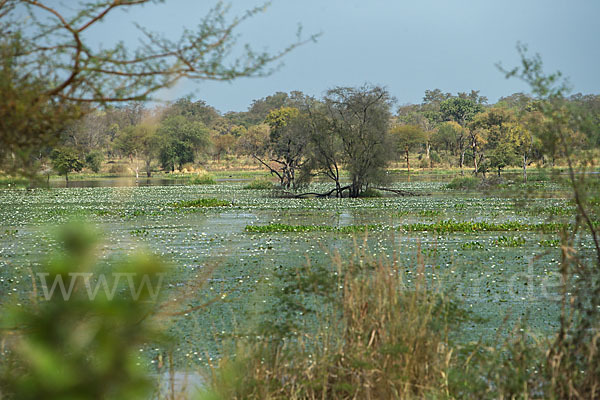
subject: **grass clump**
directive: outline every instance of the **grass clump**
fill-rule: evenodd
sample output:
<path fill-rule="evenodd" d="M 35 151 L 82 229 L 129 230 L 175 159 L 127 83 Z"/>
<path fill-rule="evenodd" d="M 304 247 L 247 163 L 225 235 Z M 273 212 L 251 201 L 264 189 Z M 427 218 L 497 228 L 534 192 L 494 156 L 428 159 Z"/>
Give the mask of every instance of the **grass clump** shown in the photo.
<path fill-rule="evenodd" d="M 199 173 L 191 178 L 189 182 L 190 184 L 199 185 L 210 185 L 217 184 L 215 180 L 210 174 L 206 173 Z"/>
<path fill-rule="evenodd" d="M 195 200 L 182 201 L 175 203 L 171 206 L 178 208 L 206 207 L 224 207 L 231 206 L 231 202 L 224 200 L 217 199 L 213 198 L 203 198 Z"/>
<path fill-rule="evenodd" d="M 475 190 L 479 185 L 481 181 L 477 178 L 473 177 L 456 177 L 449 183 L 445 186 L 449 189 L 458 190 Z"/>
<path fill-rule="evenodd" d="M 253 190 L 266 190 L 271 189 L 274 187 L 273 183 L 268 180 L 264 179 L 254 179 L 253 181 L 248 184 L 244 186 L 244 189 Z"/>

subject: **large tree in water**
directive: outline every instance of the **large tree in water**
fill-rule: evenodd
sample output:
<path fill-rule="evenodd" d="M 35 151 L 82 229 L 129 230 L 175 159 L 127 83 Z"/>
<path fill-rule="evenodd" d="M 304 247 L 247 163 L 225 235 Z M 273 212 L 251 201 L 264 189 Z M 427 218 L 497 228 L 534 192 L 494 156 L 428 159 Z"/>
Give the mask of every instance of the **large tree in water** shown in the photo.
<path fill-rule="evenodd" d="M 393 100 L 385 88 L 377 86 L 366 85 L 357 88 L 345 87 L 337 87 L 330 90 L 326 93 L 325 101 L 331 121 L 331 128 L 335 134 L 339 136 L 342 144 L 342 162 L 346 170 L 350 173 L 351 181 L 349 189 L 350 197 L 357 197 L 371 185 L 383 181 L 385 176 L 385 168 L 391 156 L 390 138 L 388 133 L 391 115 L 390 110 Z"/>

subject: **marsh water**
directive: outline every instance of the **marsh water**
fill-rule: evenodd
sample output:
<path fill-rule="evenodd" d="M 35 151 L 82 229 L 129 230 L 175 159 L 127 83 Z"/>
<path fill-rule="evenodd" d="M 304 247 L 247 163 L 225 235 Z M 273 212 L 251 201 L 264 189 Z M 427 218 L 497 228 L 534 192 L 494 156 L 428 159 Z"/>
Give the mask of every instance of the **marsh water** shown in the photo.
<path fill-rule="evenodd" d="M 526 318 L 532 330 L 543 336 L 558 325 L 558 306 L 554 296 L 557 279 L 556 268 L 559 258 L 555 234 L 534 232 L 455 232 L 449 233 L 421 232 L 397 232 L 394 228 L 401 224 L 443 221 L 469 221 L 538 223 L 567 218 L 553 211 L 571 208 L 559 185 L 551 182 L 533 183 L 522 191 L 511 189 L 492 193 L 449 190 L 446 185 L 451 176 L 432 175 L 423 177 L 394 177 L 392 187 L 413 192 L 415 196 L 388 196 L 367 199 L 275 198 L 270 190 L 245 190 L 245 180 L 223 179 L 212 185 L 188 185 L 176 179 L 134 179 L 124 178 L 69 182 L 69 187 L 53 187 L 49 189 L 0 189 L 0 301 L 7 302 L 27 298 L 31 290 L 30 272 L 43 268 L 44 261 L 58 246 L 52 235 L 53 228 L 74 218 L 83 219 L 97 228 L 102 234 L 102 257 L 98 262 L 109 269 L 111 261 L 144 248 L 164 258 L 171 265 L 166 290 L 193 280 L 203 280 L 196 297 L 188 300 L 190 307 L 219 295 L 227 295 L 227 302 L 216 302 L 208 309 L 174 318 L 169 329 L 179 339 L 176 357 L 180 365 L 203 364 L 207 357 L 218 357 L 220 342 L 241 326 L 247 327 L 258 310 L 268 310 L 272 301 L 270 293 L 278 288 L 274 276 L 277 271 L 302 267 L 308 263 L 332 266 L 332 253 L 339 252 L 343 259 L 358 249 L 382 260 L 400 259 L 409 283 L 418 258 L 423 257 L 426 278 L 457 298 L 475 318 L 462 327 L 460 340 L 471 341 L 493 338 L 497 331 Z M 335 227 L 366 224 L 380 226 L 366 235 L 319 231 L 250 233 L 245 229 L 249 225 L 267 225 L 273 223 L 296 225 L 325 225 Z M 177 201 L 214 198 L 230 201 L 229 207 L 183 209 L 173 206 Z M 140 350 L 140 360 L 151 365 L 160 349 L 149 346 Z M 316 182 L 314 190 L 324 189 L 328 184 Z M 210 278 L 203 274 L 210 269 Z"/>

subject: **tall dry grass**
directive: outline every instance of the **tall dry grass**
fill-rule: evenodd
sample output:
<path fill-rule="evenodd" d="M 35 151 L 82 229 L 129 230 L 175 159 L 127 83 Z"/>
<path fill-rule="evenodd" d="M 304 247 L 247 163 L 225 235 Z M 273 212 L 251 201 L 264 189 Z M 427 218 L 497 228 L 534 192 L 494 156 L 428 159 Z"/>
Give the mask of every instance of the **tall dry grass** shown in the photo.
<path fill-rule="evenodd" d="M 338 284 L 334 304 L 318 316 L 318 324 L 312 333 L 304 332 L 290 340 L 265 340 L 237 343 L 234 355 L 222 359 L 212 367 L 208 379 L 210 390 L 204 394 L 205 398 L 226 399 L 364 399 L 437 397 L 440 393 L 449 397 L 449 372 L 455 357 L 448 340 L 448 330 L 463 316 L 440 291 L 426 281 L 422 259 L 416 269 L 416 281 L 405 279 L 398 259 L 389 260 L 371 258 L 365 251 L 344 262 L 338 253 L 332 260 L 335 267 L 330 276 Z"/>

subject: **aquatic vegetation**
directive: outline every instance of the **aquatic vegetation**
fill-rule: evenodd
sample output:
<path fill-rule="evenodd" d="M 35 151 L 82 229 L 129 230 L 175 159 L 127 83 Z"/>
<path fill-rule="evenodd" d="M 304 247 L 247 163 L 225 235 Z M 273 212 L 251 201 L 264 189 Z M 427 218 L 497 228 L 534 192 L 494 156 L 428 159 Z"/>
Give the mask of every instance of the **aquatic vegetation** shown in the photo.
<path fill-rule="evenodd" d="M 461 249 L 466 250 L 484 249 L 485 246 L 480 242 L 478 241 L 470 241 L 461 244 Z"/>
<path fill-rule="evenodd" d="M 231 202 L 224 200 L 217 199 L 213 198 L 203 198 L 195 200 L 181 201 L 173 204 L 173 207 L 179 208 L 194 207 L 224 207 L 231 206 Z"/>
<path fill-rule="evenodd" d="M 434 223 L 421 223 L 405 224 L 395 227 L 387 227 L 383 225 L 354 225 L 337 227 L 326 225 L 291 225 L 276 223 L 261 226 L 257 225 L 247 225 L 245 229 L 248 232 L 311 232 L 315 231 L 348 233 L 357 232 L 362 232 L 370 230 L 395 229 L 399 231 L 414 232 L 432 232 L 441 233 L 464 232 L 484 232 L 507 231 L 537 231 L 546 233 L 560 231 L 566 225 L 558 223 L 550 223 L 528 224 L 516 221 L 512 221 L 501 223 L 462 221 L 463 222 L 448 220 Z"/>
<path fill-rule="evenodd" d="M 440 210 L 422 210 L 418 212 L 417 215 L 421 217 L 433 217 L 441 215 L 443 212 Z"/>
<path fill-rule="evenodd" d="M 149 235 L 149 231 L 147 229 L 141 228 L 139 229 L 135 229 L 131 231 L 130 230 L 131 235 L 141 237 L 145 237 Z"/>
<path fill-rule="evenodd" d="M 511 247 L 518 247 L 523 246 L 526 242 L 525 238 L 521 237 L 514 237 L 500 236 L 495 240 L 495 244 L 500 246 Z"/>
<path fill-rule="evenodd" d="M 543 239 L 545 240 L 541 240 L 538 242 L 540 246 L 545 247 L 559 247 L 561 242 L 560 239 Z"/>

